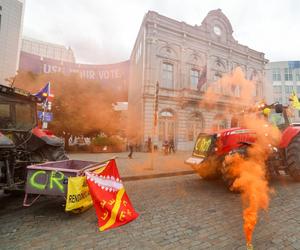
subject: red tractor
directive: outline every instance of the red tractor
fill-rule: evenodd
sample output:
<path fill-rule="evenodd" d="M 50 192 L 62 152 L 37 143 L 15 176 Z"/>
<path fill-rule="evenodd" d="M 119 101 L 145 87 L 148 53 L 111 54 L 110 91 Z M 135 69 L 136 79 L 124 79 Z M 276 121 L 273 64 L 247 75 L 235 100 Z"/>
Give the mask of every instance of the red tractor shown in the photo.
<path fill-rule="evenodd" d="M 196 141 L 193 152 L 191 157 L 186 160 L 185 163 L 192 166 L 199 174 L 204 179 L 212 179 L 222 177 L 226 185 L 230 188 L 234 180 L 228 173 L 229 164 L 226 164 L 225 157 L 231 154 L 237 153 L 247 158 L 247 149 L 255 143 L 256 137 L 255 131 L 236 126 L 239 122 L 233 118 L 231 128 L 208 134 L 200 133 Z M 268 121 L 277 126 L 282 132 L 280 141 L 278 145 L 270 145 L 272 152 L 269 156 L 266 162 L 268 174 L 271 175 L 279 175 L 283 172 L 289 175 L 296 181 L 300 181 L 300 124 L 290 123 L 287 113 L 287 108 L 277 102 L 271 105 L 261 105 L 259 109 L 254 110 L 261 113 L 262 109 L 268 108 L 270 112 L 268 116 Z"/>

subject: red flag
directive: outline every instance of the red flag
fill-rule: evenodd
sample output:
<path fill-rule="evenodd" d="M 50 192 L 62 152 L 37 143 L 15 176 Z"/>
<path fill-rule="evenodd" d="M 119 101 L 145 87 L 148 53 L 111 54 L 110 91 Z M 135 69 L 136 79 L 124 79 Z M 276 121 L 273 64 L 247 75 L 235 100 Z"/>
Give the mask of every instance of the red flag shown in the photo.
<path fill-rule="evenodd" d="M 88 186 L 91 194 L 98 219 L 98 224 L 100 232 L 101 231 L 123 225 L 137 218 L 139 213 L 136 213 L 127 195 L 124 187 L 119 175 L 115 160 L 110 160 L 106 166 L 97 171 L 90 173 L 91 172 L 86 172 Z"/>
<path fill-rule="evenodd" d="M 201 74 L 198 80 L 198 84 L 197 87 L 198 91 L 200 91 L 202 87 L 207 81 L 207 66 L 205 66 L 202 70 Z"/>

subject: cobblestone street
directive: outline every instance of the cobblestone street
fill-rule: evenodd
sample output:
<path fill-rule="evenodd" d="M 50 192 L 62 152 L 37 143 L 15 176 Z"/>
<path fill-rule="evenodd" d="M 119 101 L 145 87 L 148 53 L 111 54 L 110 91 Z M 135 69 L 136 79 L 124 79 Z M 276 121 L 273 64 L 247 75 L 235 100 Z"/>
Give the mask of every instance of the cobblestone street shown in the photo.
<path fill-rule="evenodd" d="M 82 214 L 76 215 L 65 213 L 62 205 L 65 200 L 52 197 L 44 197 L 31 207 L 27 208 L 22 207 L 22 198 L 2 197 L 0 201 L 1 249 L 150 249 L 246 249 L 242 226 L 242 211 L 240 195 L 231 193 L 226 190 L 221 182 L 206 182 L 202 180 L 195 174 L 190 175 L 125 182 L 126 190 L 135 208 L 140 214 L 138 219 L 122 227 L 103 232 L 98 232 L 96 215 L 93 208 Z M 253 239 L 254 249 L 300 249 L 300 184 L 295 183 L 286 177 L 272 182 L 275 192 L 272 197 L 269 212 L 260 214 L 259 221 L 255 230 Z"/>

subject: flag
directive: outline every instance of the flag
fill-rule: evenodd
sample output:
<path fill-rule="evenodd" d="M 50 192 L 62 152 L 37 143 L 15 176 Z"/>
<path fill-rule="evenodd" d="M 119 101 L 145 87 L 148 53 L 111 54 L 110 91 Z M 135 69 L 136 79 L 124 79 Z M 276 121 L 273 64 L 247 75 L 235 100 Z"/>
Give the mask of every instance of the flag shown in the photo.
<path fill-rule="evenodd" d="M 123 184 L 120 178 L 116 164 L 114 159 L 108 162 L 106 166 L 99 170 L 92 172 L 86 172 L 88 186 L 91 194 L 98 219 L 99 230 L 102 231 L 120 226 L 125 224 L 137 218 L 138 216 L 133 207 L 127 195 Z"/>
<path fill-rule="evenodd" d="M 157 80 L 155 94 L 155 98 L 154 113 L 154 127 L 158 126 L 157 125 L 158 107 L 158 103 L 159 87 L 159 83 Z"/>
<path fill-rule="evenodd" d="M 69 177 L 68 180 L 68 188 L 66 202 L 65 211 L 70 211 L 76 213 L 82 212 L 86 210 L 92 206 L 93 202 L 89 192 L 89 188 L 88 188 L 86 180 L 86 176 L 77 176 L 75 177 Z"/>
<path fill-rule="evenodd" d="M 202 87 L 207 81 L 207 67 L 206 65 L 203 69 L 199 78 L 197 87 L 198 91 L 200 91 Z"/>
<path fill-rule="evenodd" d="M 48 82 L 40 91 L 35 94 L 34 95 L 39 98 L 43 100 L 47 99 L 51 94 L 50 91 L 50 82 Z"/>
<path fill-rule="evenodd" d="M 289 99 L 291 101 L 293 108 L 300 110 L 300 103 L 298 98 L 294 90 L 293 92 Z"/>

